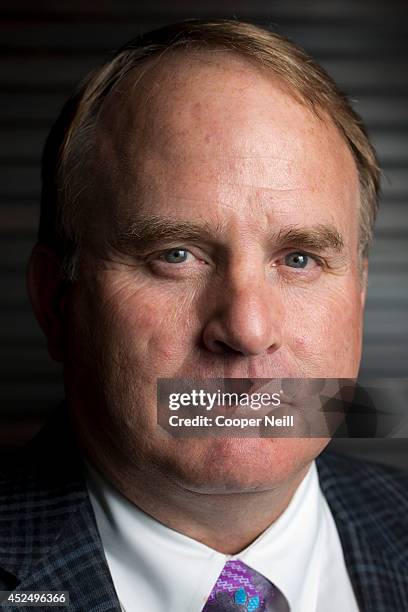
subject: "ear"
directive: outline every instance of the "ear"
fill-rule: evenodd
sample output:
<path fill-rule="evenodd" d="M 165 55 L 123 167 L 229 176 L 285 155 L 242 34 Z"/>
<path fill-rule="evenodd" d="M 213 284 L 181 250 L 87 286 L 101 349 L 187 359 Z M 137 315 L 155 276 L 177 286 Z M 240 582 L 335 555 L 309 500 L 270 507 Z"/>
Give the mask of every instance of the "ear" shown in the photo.
<path fill-rule="evenodd" d="M 33 249 L 28 263 L 26 277 L 27 289 L 34 313 L 41 328 L 47 339 L 48 352 L 53 359 L 59 362 L 63 362 L 64 350 L 64 318 L 66 285 L 61 276 L 61 261 L 56 252 L 46 245 L 37 243 Z"/>
<path fill-rule="evenodd" d="M 362 259 L 360 272 L 361 280 L 361 294 L 360 292 L 361 300 L 361 305 L 362 309 L 364 309 L 366 300 L 368 281 L 368 258 L 366 257 Z"/>

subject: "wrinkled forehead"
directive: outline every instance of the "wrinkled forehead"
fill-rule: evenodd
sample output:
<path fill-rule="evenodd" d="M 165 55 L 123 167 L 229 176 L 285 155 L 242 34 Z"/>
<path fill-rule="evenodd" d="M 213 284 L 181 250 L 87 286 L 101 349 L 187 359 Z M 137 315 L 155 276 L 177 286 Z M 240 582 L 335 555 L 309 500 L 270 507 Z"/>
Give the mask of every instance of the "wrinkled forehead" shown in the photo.
<path fill-rule="evenodd" d="M 294 94 L 280 78 L 233 52 L 217 50 L 172 51 L 169 55 L 144 61 L 140 67 L 133 69 L 104 102 L 97 126 L 98 141 L 105 155 L 111 150 L 121 153 L 121 164 L 131 154 L 155 149 L 176 156 L 184 146 L 187 153 L 193 153 L 195 145 L 199 144 L 203 153 L 217 147 L 230 148 L 232 152 L 245 154 L 246 150 L 267 148 L 277 137 L 277 131 L 287 134 L 292 146 L 301 145 L 306 138 L 318 140 L 323 151 L 325 145 L 335 153 L 339 145 L 343 153 L 349 152 L 346 143 L 327 116 L 322 120 L 299 100 L 299 94 Z"/>
<path fill-rule="evenodd" d="M 257 95 L 257 87 L 266 78 L 254 64 L 242 57 L 228 51 L 212 50 L 185 51 L 171 52 L 167 55 L 143 61 L 140 67 L 134 68 L 108 96 L 104 102 L 98 123 L 98 136 L 101 141 L 108 140 L 117 147 L 126 148 L 138 148 L 152 146 L 158 142 L 160 148 L 167 137 L 180 137 L 191 134 L 192 128 L 198 129 L 209 123 L 216 127 L 217 119 L 221 122 L 225 117 L 225 96 L 238 103 L 239 108 L 245 108 L 250 101 L 252 91 Z M 276 87 L 284 88 L 278 79 L 274 79 Z M 137 140 L 133 138 L 137 133 Z"/>
<path fill-rule="evenodd" d="M 98 168 L 102 170 L 101 180 L 108 184 L 117 205 L 127 207 L 132 202 L 144 203 L 150 207 L 158 197 L 164 199 L 170 194 L 182 193 L 193 202 L 198 189 L 205 191 L 211 201 L 225 195 L 231 199 L 230 186 L 240 189 L 239 197 L 247 197 L 247 188 L 257 187 L 259 192 L 301 191 L 320 192 L 322 201 L 347 197 L 356 199 L 358 191 L 358 177 L 353 157 L 346 143 L 333 123 L 326 116 L 319 117 L 304 104 L 300 103 L 279 78 L 267 73 L 243 58 L 228 52 L 214 51 L 173 54 L 159 60 L 150 60 L 125 78 L 104 103 L 97 125 Z"/>

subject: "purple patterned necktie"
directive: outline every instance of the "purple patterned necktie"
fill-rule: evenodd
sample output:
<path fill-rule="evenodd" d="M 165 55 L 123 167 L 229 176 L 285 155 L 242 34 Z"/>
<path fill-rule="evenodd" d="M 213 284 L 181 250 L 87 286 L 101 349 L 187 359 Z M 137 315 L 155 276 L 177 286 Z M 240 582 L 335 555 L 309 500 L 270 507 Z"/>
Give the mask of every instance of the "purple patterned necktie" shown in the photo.
<path fill-rule="evenodd" d="M 231 560 L 226 563 L 219 576 L 202 611 L 205 612 L 289 612 L 289 606 L 285 597 L 276 586 L 263 576 L 239 560 Z"/>

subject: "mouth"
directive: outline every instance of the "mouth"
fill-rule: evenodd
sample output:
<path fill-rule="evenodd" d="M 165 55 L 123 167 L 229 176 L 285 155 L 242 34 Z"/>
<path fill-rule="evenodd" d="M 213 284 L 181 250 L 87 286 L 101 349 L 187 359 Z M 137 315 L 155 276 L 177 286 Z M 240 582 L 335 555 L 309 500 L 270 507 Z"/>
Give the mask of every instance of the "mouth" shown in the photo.
<path fill-rule="evenodd" d="M 290 405 L 292 402 L 290 397 L 282 390 L 281 383 L 281 379 L 275 378 L 252 378 L 247 380 L 251 381 L 251 386 L 249 392 L 250 394 L 259 393 L 266 393 L 270 395 L 275 394 L 279 394 L 281 402 L 281 404 Z"/>
<path fill-rule="evenodd" d="M 280 392 L 280 379 L 260 378 L 250 378 L 249 381 L 251 385 L 250 392 L 252 393 L 259 392 L 263 389 L 265 393 L 270 391 L 272 386 L 274 387 L 273 392 Z"/>

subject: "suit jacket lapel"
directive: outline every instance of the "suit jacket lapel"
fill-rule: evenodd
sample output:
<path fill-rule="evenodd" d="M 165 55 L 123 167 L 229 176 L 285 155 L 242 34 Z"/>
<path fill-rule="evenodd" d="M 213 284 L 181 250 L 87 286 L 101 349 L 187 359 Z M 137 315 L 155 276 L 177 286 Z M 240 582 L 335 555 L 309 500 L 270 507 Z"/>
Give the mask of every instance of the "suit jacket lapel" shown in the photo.
<path fill-rule="evenodd" d="M 83 477 L 82 461 L 69 432 L 69 422 L 65 406 L 61 405 L 44 429 L 27 448 L 22 461 L 13 462 L 13 493 L 6 490 L 2 502 L 3 535 L 0 539 L 0 583 L 3 589 L 68 591 L 70 596 L 70 605 L 65 607 L 67 611 L 101 611 L 120 612 L 120 604 L 112 581 Z"/>
<path fill-rule="evenodd" d="M 34 567 L 34 571 L 19 584 L 18 590 L 61 590 L 69 592 L 70 606 L 65 609 L 75 611 L 104 611 L 117 612 L 121 610 L 97 530 L 92 509 L 89 502 L 85 499 L 64 523 L 61 532 L 46 554 Z"/>
<path fill-rule="evenodd" d="M 319 473 L 320 485 L 332 512 L 342 545 L 347 568 L 361 611 L 386 612 L 408 610 L 408 586 L 407 521 L 408 503 L 406 493 L 408 475 L 401 472 L 398 480 L 393 469 L 345 457 L 334 453 L 324 452 L 316 461 Z"/>

